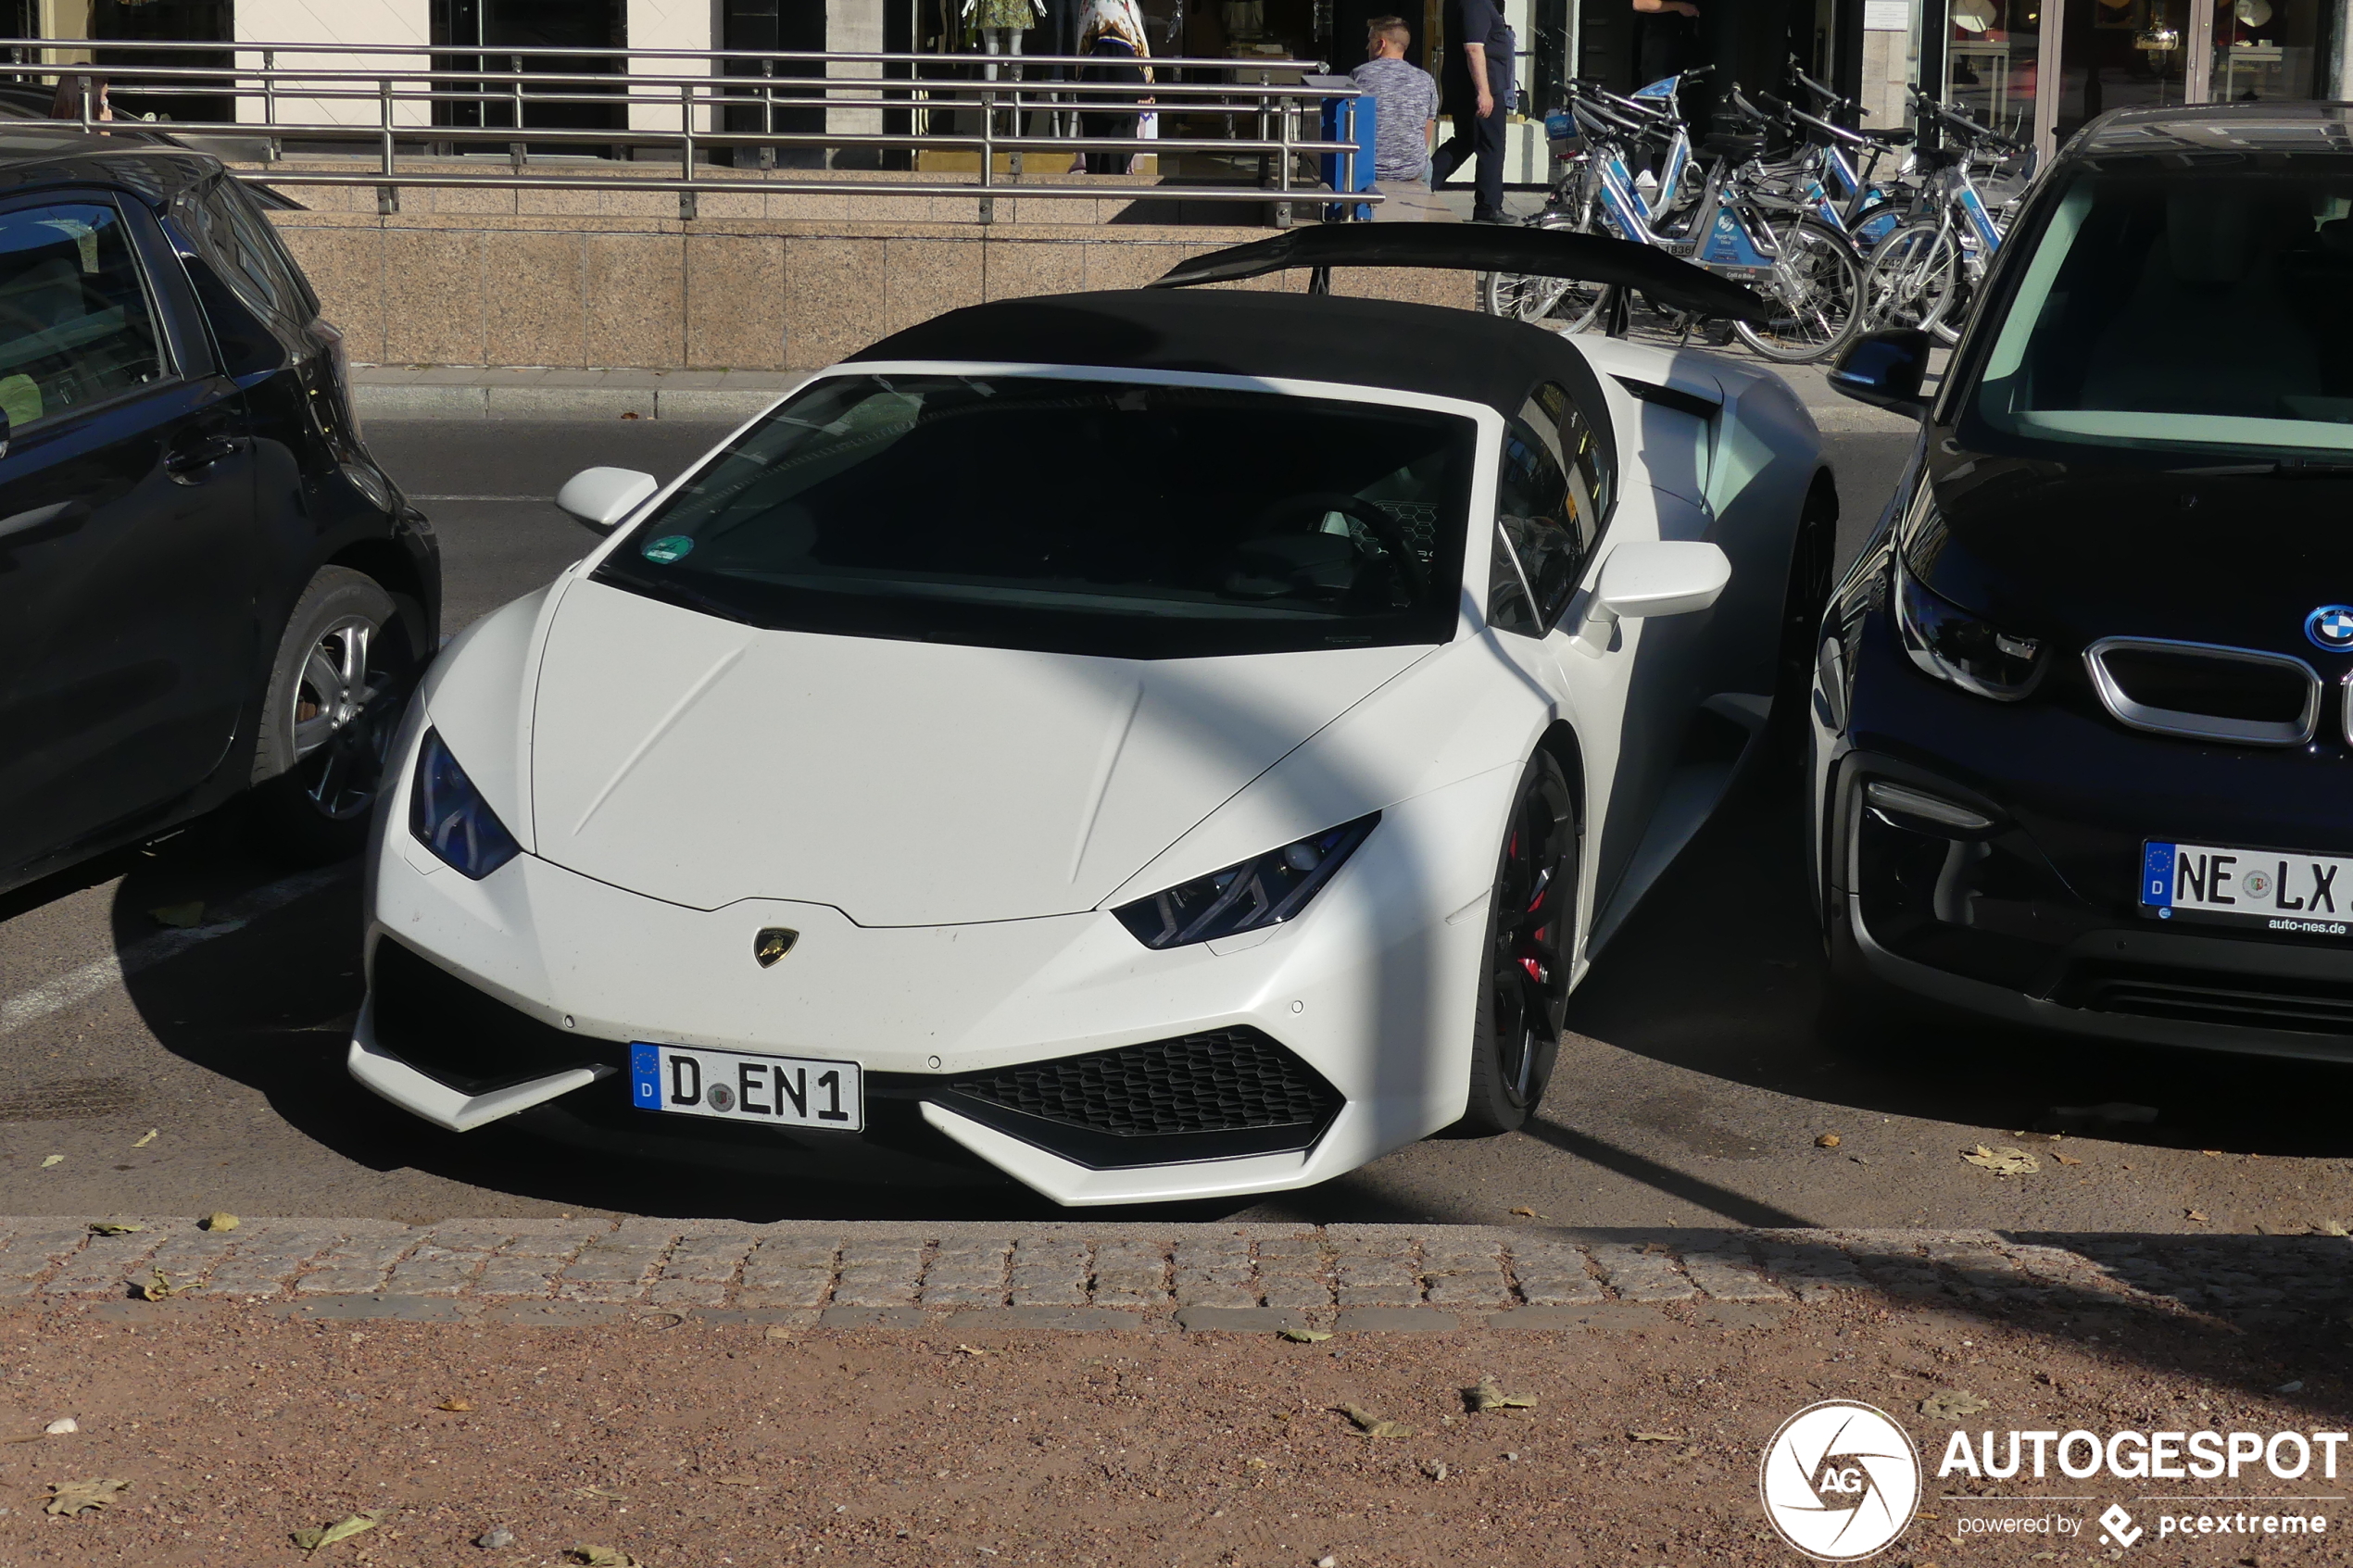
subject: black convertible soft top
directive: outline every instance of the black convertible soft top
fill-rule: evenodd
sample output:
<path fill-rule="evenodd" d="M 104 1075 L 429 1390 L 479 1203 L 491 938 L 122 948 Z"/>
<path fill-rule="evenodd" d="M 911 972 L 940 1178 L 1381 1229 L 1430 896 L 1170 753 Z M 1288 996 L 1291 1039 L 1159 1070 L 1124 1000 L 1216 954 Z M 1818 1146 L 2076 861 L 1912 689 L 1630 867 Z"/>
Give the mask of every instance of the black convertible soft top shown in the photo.
<path fill-rule="evenodd" d="M 849 357 L 849 361 L 961 360 L 1181 370 L 1325 382 L 1424 393 L 1484 404 L 1507 416 L 1518 414 L 1538 383 L 1558 381 L 1589 410 L 1602 408 L 1601 391 L 1584 359 L 1554 332 L 1459 308 L 1333 295 L 1217 289 L 1124 291 L 1043 296 L 965 307 L 891 335 Z"/>

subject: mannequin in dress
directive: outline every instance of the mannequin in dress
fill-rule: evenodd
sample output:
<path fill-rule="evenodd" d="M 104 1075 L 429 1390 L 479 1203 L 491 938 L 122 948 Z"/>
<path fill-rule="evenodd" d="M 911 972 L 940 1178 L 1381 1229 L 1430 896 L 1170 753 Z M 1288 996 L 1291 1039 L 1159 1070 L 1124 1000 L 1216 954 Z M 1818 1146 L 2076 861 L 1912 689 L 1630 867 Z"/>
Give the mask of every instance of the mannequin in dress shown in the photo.
<path fill-rule="evenodd" d="M 1024 51 L 1024 35 L 1045 16 L 1044 0 L 965 0 L 963 14 L 966 22 L 977 31 L 984 52 L 992 57 L 1001 55 L 1018 57 Z M 986 80 L 998 81 L 998 67 L 993 57 L 986 68 Z M 1017 62 L 1013 68 L 1015 81 L 1021 80 L 1021 69 Z"/>

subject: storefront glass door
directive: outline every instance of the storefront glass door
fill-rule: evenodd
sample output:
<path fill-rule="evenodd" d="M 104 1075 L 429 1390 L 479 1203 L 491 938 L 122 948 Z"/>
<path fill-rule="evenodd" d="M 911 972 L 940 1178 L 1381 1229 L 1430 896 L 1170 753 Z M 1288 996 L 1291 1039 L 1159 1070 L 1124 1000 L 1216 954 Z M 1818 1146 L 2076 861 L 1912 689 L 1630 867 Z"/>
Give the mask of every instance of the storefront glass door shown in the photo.
<path fill-rule="evenodd" d="M 2061 0 L 2060 42 L 2056 99 L 2050 123 L 2054 141 L 2063 142 L 2090 119 L 2112 109 L 2178 105 L 2187 101 L 2196 24 L 2208 11 L 2208 4 L 2192 5 L 2190 0 Z"/>
<path fill-rule="evenodd" d="M 1952 0 L 1945 47 L 1944 101 L 1979 122 L 2007 136 L 2024 140 L 2033 135 L 2044 0 Z"/>

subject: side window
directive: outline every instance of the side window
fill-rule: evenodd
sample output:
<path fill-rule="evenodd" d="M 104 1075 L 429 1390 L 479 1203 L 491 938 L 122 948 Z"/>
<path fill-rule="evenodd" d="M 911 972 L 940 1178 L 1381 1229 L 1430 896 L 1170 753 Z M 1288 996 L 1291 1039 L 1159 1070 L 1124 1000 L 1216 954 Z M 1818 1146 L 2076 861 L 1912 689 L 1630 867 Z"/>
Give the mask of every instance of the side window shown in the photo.
<path fill-rule="evenodd" d="M 6 410 L 12 433 L 165 379 L 166 366 L 155 315 L 133 245 L 118 210 L 101 202 L 68 200 L 0 213 L 0 410 Z"/>
<path fill-rule="evenodd" d="M 1550 420 L 1541 420 L 1541 410 L 1531 405 L 1527 412 L 1540 415 L 1540 423 L 1524 416 L 1506 422 L 1497 489 L 1497 571 L 1491 583 L 1491 621 L 1500 627 L 1538 636 L 1554 622 L 1575 591 L 1584 552 L 1573 529 L 1576 514 L 1568 483 Z M 1516 558 L 1529 626 L 1514 625 L 1493 614 L 1497 588 L 1508 587 L 1503 568 Z"/>
<path fill-rule="evenodd" d="M 182 207 L 206 250 L 220 266 L 225 282 L 266 320 L 297 330 L 310 318 L 309 299 L 266 220 L 229 179 L 221 178 L 204 186 L 193 198 L 182 197 Z"/>

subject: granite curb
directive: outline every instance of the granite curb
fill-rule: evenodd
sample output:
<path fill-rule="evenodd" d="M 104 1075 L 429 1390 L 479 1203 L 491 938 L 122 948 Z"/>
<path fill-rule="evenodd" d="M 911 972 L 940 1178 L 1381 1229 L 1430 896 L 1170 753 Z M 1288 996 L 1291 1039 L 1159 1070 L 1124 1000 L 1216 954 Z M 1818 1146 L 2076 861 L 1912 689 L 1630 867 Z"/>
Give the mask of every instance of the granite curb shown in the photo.
<path fill-rule="evenodd" d="M 971 1327 L 1227 1331 L 1443 1332 L 1475 1326 L 1565 1329 L 1616 1321 L 1633 1309 L 1784 1311 L 1869 1296 L 1957 1302 L 2126 1306 L 2263 1322 L 2343 1314 L 2353 1300 L 2353 1240 L 2336 1236 L 2051 1235 L 1983 1231 L 1657 1230 L 1351 1224 L 836 1222 L 755 1223 L 639 1219 L 388 1221 L 269 1217 L 212 1232 L 182 1218 L 0 1218 L 0 1296 L 29 1305 L 133 1301 L 149 1294 L 265 1305 L 309 1318 L 376 1317 L 568 1325 L 690 1313 L 786 1324 L 908 1329 L 948 1321 Z"/>

